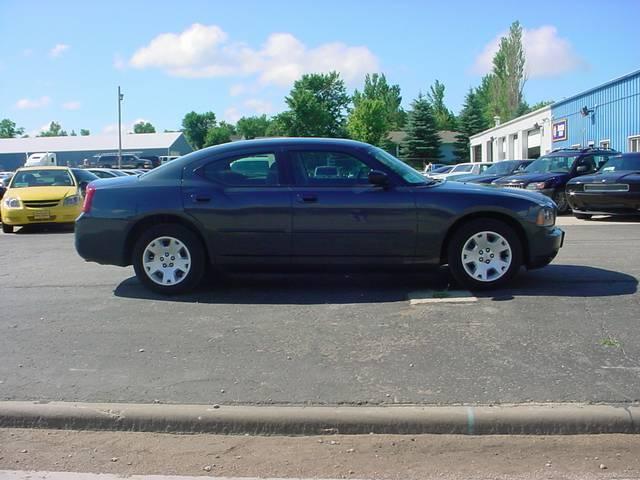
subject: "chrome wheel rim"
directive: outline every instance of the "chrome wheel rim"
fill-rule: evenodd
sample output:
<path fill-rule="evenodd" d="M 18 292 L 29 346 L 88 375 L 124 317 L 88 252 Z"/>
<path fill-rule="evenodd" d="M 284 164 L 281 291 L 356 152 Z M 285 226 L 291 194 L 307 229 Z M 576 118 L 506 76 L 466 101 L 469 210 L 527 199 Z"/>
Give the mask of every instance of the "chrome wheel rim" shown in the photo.
<path fill-rule="evenodd" d="M 143 253 L 142 265 L 144 271 L 148 278 L 158 285 L 167 286 L 177 285 L 184 281 L 191 269 L 191 258 L 189 250 L 184 243 L 174 237 L 163 236 L 153 240 L 148 244 Z"/>
<path fill-rule="evenodd" d="M 498 280 L 506 274 L 512 262 L 512 251 L 509 242 L 502 236 L 496 232 L 486 231 L 473 234 L 464 244 L 461 254 L 462 265 L 466 273 L 475 280 L 481 282 L 492 282 Z"/>
<path fill-rule="evenodd" d="M 558 211 L 564 212 L 567 208 L 568 210 L 568 202 L 567 198 L 566 193 L 562 192 L 560 192 L 555 196 L 554 200 L 557 206 Z"/>

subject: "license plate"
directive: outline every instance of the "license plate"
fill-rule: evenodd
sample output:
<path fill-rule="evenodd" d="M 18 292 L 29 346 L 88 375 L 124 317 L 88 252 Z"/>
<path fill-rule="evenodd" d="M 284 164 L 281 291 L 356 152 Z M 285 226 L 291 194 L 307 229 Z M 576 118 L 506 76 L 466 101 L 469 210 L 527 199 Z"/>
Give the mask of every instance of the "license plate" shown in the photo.
<path fill-rule="evenodd" d="M 45 220 L 50 218 L 50 214 L 49 210 L 39 210 L 34 212 L 34 219 L 39 220 Z"/>

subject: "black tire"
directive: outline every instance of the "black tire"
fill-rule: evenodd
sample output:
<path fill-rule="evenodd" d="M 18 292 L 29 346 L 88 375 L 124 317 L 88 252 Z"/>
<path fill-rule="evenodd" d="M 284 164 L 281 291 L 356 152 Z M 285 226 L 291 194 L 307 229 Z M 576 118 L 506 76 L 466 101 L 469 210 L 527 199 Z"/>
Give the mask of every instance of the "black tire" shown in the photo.
<path fill-rule="evenodd" d="M 570 207 L 567 198 L 566 192 L 563 190 L 559 190 L 554 193 L 552 198 L 558 207 L 557 210 L 558 215 L 562 215 L 566 214 L 570 211 Z"/>
<path fill-rule="evenodd" d="M 204 247 L 198 236 L 191 230 L 183 226 L 175 224 L 158 224 L 144 231 L 139 237 L 134 245 L 132 262 L 137 277 L 145 287 L 155 292 L 165 295 L 172 295 L 185 293 L 194 290 L 200 283 L 206 269 L 206 257 Z M 190 258 L 189 270 L 175 285 L 162 285 L 153 281 L 144 269 L 143 262 L 145 249 L 154 241 L 161 237 L 171 237 L 180 241 L 186 249 Z"/>
<path fill-rule="evenodd" d="M 592 217 L 592 215 L 588 214 L 582 214 L 574 213 L 574 215 L 577 219 L 586 220 L 590 220 Z"/>
<path fill-rule="evenodd" d="M 12 225 L 8 225 L 4 223 L 2 223 L 2 229 L 3 233 L 8 234 L 12 233 L 14 232 L 14 228 Z"/>
<path fill-rule="evenodd" d="M 517 274 L 523 262 L 523 248 L 520 239 L 512 227 L 500 220 L 484 218 L 472 220 L 462 225 L 455 231 L 448 249 L 448 262 L 451 273 L 458 284 L 472 290 L 483 290 L 495 288 L 508 282 Z M 506 242 L 511 251 L 511 263 L 504 272 L 500 272 L 496 269 L 492 268 L 492 275 L 496 275 L 496 279 L 479 280 L 467 272 L 463 263 L 462 254 L 466 243 L 474 236 L 483 232 L 489 232 L 500 235 Z"/>

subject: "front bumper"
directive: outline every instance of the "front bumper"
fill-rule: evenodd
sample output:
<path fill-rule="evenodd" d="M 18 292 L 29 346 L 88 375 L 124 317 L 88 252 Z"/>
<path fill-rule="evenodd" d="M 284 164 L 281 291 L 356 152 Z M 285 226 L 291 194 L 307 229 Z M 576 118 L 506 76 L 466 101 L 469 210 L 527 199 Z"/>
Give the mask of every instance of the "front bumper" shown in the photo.
<path fill-rule="evenodd" d="M 43 209 L 35 208 L 22 208 L 16 209 L 2 208 L 2 222 L 8 225 L 15 226 L 24 226 L 34 224 L 45 224 L 68 223 L 73 223 L 81 212 L 81 205 L 73 206 L 57 206 Z"/>
<path fill-rule="evenodd" d="M 557 255 L 564 242 L 565 232 L 561 229 L 555 226 L 542 229 L 530 239 L 529 246 L 529 258 L 526 266 L 529 269 L 541 268 L 549 264 Z"/>
<path fill-rule="evenodd" d="M 570 206 L 575 213 L 595 215 L 595 214 L 614 215 L 636 215 L 640 214 L 640 192 L 622 192 L 590 193 L 573 191 L 569 191 L 567 197 Z"/>

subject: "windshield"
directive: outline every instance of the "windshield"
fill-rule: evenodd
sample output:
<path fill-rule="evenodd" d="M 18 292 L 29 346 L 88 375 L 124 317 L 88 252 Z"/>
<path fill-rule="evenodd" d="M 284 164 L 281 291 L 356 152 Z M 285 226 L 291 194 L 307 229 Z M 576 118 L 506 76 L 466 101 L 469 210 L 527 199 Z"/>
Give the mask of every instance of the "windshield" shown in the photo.
<path fill-rule="evenodd" d="M 370 151 L 374 156 L 375 158 L 404 179 L 408 183 L 414 185 L 429 183 L 422 174 L 410 166 L 381 149 L 379 148 L 374 148 Z"/>
<path fill-rule="evenodd" d="M 557 156 L 553 156 L 541 157 L 529 165 L 524 171 L 528 173 L 566 173 L 570 172 L 578 156 L 579 155 Z"/>
<path fill-rule="evenodd" d="M 452 173 L 456 173 L 471 172 L 473 168 L 473 165 L 469 164 L 465 164 L 463 165 L 459 165 L 455 166 L 451 172 Z"/>
<path fill-rule="evenodd" d="M 431 174 L 446 173 L 447 173 L 453 169 L 453 167 L 451 166 L 443 166 L 432 171 Z"/>
<path fill-rule="evenodd" d="M 511 173 L 516 169 L 520 162 L 514 161 L 501 161 L 496 163 L 488 168 L 484 173 L 488 175 L 507 175 Z"/>
<path fill-rule="evenodd" d="M 32 169 L 28 170 L 18 171 L 14 176 L 11 183 L 10 188 L 46 187 L 59 186 L 67 187 L 76 185 L 68 171 L 66 170 L 43 169 L 41 170 Z"/>
<path fill-rule="evenodd" d="M 635 155 L 623 155 L 612 157 L 603 165 L 599 171 L 599 173 L 608 173 L 620 171 L 640 171 L 640 154 Z"/>

